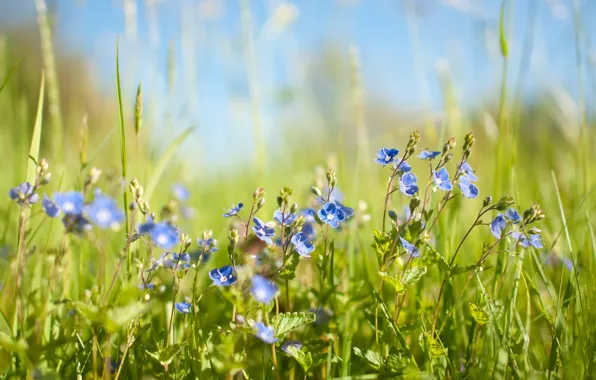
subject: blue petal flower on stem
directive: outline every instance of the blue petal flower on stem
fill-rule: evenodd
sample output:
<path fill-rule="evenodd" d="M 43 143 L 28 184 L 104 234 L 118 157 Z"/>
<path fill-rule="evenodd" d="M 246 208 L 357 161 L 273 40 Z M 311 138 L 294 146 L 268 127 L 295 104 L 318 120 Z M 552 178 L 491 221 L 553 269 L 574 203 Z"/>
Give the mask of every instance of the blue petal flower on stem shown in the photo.
<path fill-rule="evenodd" d="M 281 347 L 281 350 L 287 354 L 291 355 L 291 353 L 289 349 L 291 347 L 293 347 L 299 350 L 302 349 L 303 345 L 301 342 L 297 341 L 290 340 L 283 343 Z"/>
<path fill-rule="evenodd" d="M 401 160 L 400 159 L 396 157 L 395 161 L 393 165 L 394 169 L 397 169 L 403 172 L 410 172 L 412 169 L 411 165 L 406 161 L 404 161 L 400 163 Z"/>
<path fill-rule="evenodd" d="M 21 206 L 23 206 L 36 203 L 39 199 L 38 194 L 34 192 L 34 187 L 28 182 L 24 182 L 16 187 L 9 190 L 8 194 L 10 199 L 17 202 Z"/>
<path fill-rule="evenodd" d="M 256 300 L 261 303 L 266 304 L 270 303 L 275 297 L 277 293 L 278 289 L 277 285 L 271 281 L 259 275 L 253 275 L 251 282 L 251 287 L 250 289 L 251 293 Z"/>
<path fill-rule="evenodd" d="M 149 233 L 154 244 L 158 247 L 162 249 L 170 249 L 174 247 L 179 241 L 179 233 L 177 229 L 173 226 L 165 222 L 161 222 L 154 225 L 151 229 Z"/>
<path fill-rule="evenodd" d="M 478 180 L 477 176 L 475 175 L 474 171 L 471 166 L 466 162 L 468 161 L 464 161 L 461 166 L 460 169 L 467 178 L 469 181 L 473 181 L 474 182 Z"/>
<path fill-rule="evenodd" d="M 125 220 L 125 213 L 118 206 L 114 200 L 106 196 L 100 194 L 96 194 L 93 202 L 83 206 L 83 211 L 90 221 L 103 229 L 116 228 Z"/>
<path fill-rule="evenodd" d="M 203 240 L 199 238 L 197 238 L 197 243 L 203 252 L 207 252 L 214 253 L 218 251 L 218 249 L 216 246 L 217 244 L 217 240 L 210 238 Z"/>
<path fill-rule="evenodd" d="M 175 198 L 182 202 L 186 202 L 189 198 L 190 194 L 187 188 L 182 184 L 178 183 L 179 184 L 174 184 L 172 187 L 172 192 Z"/>
<path fill-rule="evenodd" d="M 180 302 L 175 304 L 175 308 L 178 312 L 186 314 L 188 314 L 191 312 L 192 308 L 192 304 L 188 302 Z"/>
<path fill-rule="evenodd" d="M 172 258 L 164 261 L 163 266 L 167 268 L 172 270 L 181 269 L 186 269 L 190 268 L 191 264 L 191 256 L 187 253 L 181 254 L 173 253 Z"/>
<path fill-rule="evenodd" d="M 410 172 L 407 172 L 401 176 L 399 181 L 400 191 L 404 194 L 408 196 L 412 196 L 418 192 L 417 179 L 414 174 Z"/>
<path fill-rule="evenodd" d="M 323 207 L 323 208 L 318 211 L 318 215 L 322 222 L 328 224 L 333 228 L 337 228 L 341 222 L 345 220 L 346 216 L 345 212 L 340 208 L 333 202 L 327 202 Z"/>
<path fill-rule="evenodd" d="M 508 219 L 515 224 L 519 223 L 521 221 L 521 217 L 517 210 L 513 209 L 514 208 L 509 208 L 505 213 L 505 215 L 507 218 Z"/>
<path fill-rule="evenodd" d="M 59 216 L 61 212 L 60 208 L 58 207 L 56 203 L 51 200 L 47 195 L 48 194 L 44 194 L 44 197 L 42 201 L 42 205 L 45 212 L 48 216 L 53 218 Z"/>
<path fill-rule="evenodd" d="M 393 163 L 396 157 L 399 153 L 399 149 L 389 148 L 381 148 L 378 153 L 377 156 L 374 161 L 379 164 L 383 165 L 384 166 Z"/>
<path fill-rule="evenodd" d="M 92 225 L 90 223 L 86 218 L 81 215 L 64 215 L 62 220 L 63 224 L 68 232 L 72 232 L 79 235 L 83 235 L 84 234 L 92 229 Z"/>
<path fill-rule="evenodd" d="M 335 201 L 331 201 L 345 214 L 345 219 L 347 219 L 351 218 L 354 214 L 354 209 L 346 206 L 341 203 L 337 200 L 333 200 Z"/>
<path fill-rule="evenodd" d="M 416 258 L 420 256 L 420 252 L 418 248 L 413 244 L 409 243 L 408 241 L 401 237 L 400 236 L 400 241 L 402 245 L 412 257 Z"/>
<path fill-rule="evenodd" d="M 243 207 L 243 203 L 238 203 L 238 205 L 236 206 L 232 204 L 232 207 L 226 212 L 222 215 L 222 216 L 226 218 L 236 216 L 238 213 Z"/>
<path fill-rule="evenodd" d="M 273 245 L 273 241 L 272 241 L 271 237 L 275 236 L 275 229 L 272 227 L 270 227 L 258 218 L 253 216 L 253 224 L 252 228 L 256 236 L 261 240 L 265 242 L 269 245 Z"/>
<path fill-rule="evenodd" d="M 63 193 L 57 192 L 53 194 L 53 198 L 55 203 L 61 210 L 65 215 L 81 215 L 83 211 L 84 201 L 84 197 L 81 192 L 73 191 Z"/>
<path fill-rule="evenodd" d="M 449 180 L 449 174 L 446 168 L 443 167 L 434 173 L 433 176 L 434 181 L 438 188 L 445 191 L 451 191 L 453 187 L 450 181 Z"/>
<path fill-rule="evenodd" d="M 420 159 L 425 160 L 431 160 L 439 156 L 442 153 L 439 151 L 430 151 L 426 149 L 427 150 L 423 150 L 418 156 Z"/>
<path fill-rule="evenodd" d="M 291 243 L 294 245 L 296 250 L 300 256 L 306 257 L 310 257 L 310 253 L 314 252 L 315 247 L 313 243 L 309 241 L 307 237 L 303 232 L 296 233 L 291 239 Z"/>
<path fill-rule="evenodd" d="M 214 285 L 219 286 L 230 286 L 236 282 L 236 277 L 234 274 L 234 268 L 231 266 L 222 266 L 224 267 L 214 269 L 209 272 L 209 276 L 213 282 Z"/>
<path fill-rule="evenodd" d="M 282 224 L 282 220 L 284 225 L 288 225 L 290 224 L 296 219 L 297 215 L 296 213 L 290 213 L 288 210 L 286 213 L 282 213 L 279 209 L 274 212 L 274 219 L 278 224 Z"/>
<path fill-rule="evenodd" d="M 490 228 L 492 234 L 497 238 L 501 238 L 503 231 L 505 228 L 507 223 L 506 219 L 503 215 L 499 213 L 493 220 L 491 223 Z"/>
<path fill-rule="evenodd" d="M 468 198 L 473 199 L 477 197 L 479 193 L 479 189 L 478 188 L 475 184 L 471 183 L 467 176 L 461 176 L 458 184 L 464 197 Z"/>
<path fill-rule="evenodd" d="M 255 334 L 259 339 L 268 344 L 272 344 L 278 341 L 278 340 L 275 336 L 275 332 L 273 328 L 274 327 L 267 326 L 262 323 L 263 322 L 258 322 L 253 326 L 256 330 Z"/>

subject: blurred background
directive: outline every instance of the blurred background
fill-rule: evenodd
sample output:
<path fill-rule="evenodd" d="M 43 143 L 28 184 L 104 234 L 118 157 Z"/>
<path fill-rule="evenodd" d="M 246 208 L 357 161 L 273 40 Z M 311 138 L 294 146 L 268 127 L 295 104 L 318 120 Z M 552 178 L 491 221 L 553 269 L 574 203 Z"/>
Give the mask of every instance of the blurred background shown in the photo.
<path fill-rule="evenodd" d="M 558 173 L 564 192 L 581 178 L 576 194 L 584 194 L 590 181 L 587 172 L 580 176 L 579 163 L 587 164 L 593 157 L 590 149 L 574 149 L 579 144 L 589 148 L 592 141 L 587 133 L 592 121 L 596 87 L 595 2 L 586 0 L 337 0 L 288 2 L 273 0 L 1 0 L 0 5 L 0 79 L 10 79 L 0 95 L 0 147 L 5 157 L 22 157 L 22 162 L 2 162 L 2 193 L 23 178 L 43 68 L 47 79 L 42 156 L 54 158 L 53 164 L 65 163 L 63 174 L 79 168 L 82 130 L 88 129 L 87 161 L 83 167 L 98 166 L 118 172 L 120 155 L 116 87 L 116 45 L 119 40 L 125 123 L 130 131 L 128 150 L 132 176 L 147 181 L 152 167 L 175 138 L 190 126 L 195 128 L 176 152 L 175 164 L 169 165 L 163 178 L 194 184 L 206 192 L 217 188 L 224 204 L 239 201 L 234 195 L 251 190 L 234 190 L 232 182 L 248 186 L 272 185 L 275 190 L 286 183 L 311 181 L 316 165 L 338 169 L 342 189 L 351 190 L 353 202 L 370 194 L 366 186 L 355 186 L 372 178 L 384 183 L 386 174 L 369 174 L 375 152 L 382 147 L 403 147 L 414 128 L 423 131 L 422 148 L 439 148 L 447 137 L 474 131 L 479 144 L 475 167 L 485 173 L 482 185 L 500 194 L 509 190 L 511 172 L 499 173 L 499 161 L 511 157 L 519 178 L 549 178 L 549 170 Z M 142 83 L 143 125 L 138 139 L 133 130 L 135 98 L 138 84 Z M 522 182 L 528 199 L 553 199 L 537 180 Z"/>

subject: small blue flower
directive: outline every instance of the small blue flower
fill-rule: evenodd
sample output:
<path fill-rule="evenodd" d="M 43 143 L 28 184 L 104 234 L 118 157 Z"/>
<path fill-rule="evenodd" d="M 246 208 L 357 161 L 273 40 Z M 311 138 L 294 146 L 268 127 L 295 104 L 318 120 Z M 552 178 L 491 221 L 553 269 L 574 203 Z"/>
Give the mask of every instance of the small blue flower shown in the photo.
<path fill-rule="evenodd" d="M 408 241 L 401 237 L 400 236 L 400 241 L 402 245 L 406 250 L 413 258 L 417 258 L 420 256 L 420 252 L 418 248 L 413 244 L 409 243 Z"/>
<path fill-rule="evenodd" d="M 346 220 L 347 219 L 351 218 L 354 214 L 354 209 L 346 206 L 341 203 L 337 200 L 333 200 L 335 201 L 331 201 L 340 209 L 342 210 L 345 215 Z"/>
<path fill-rule="evenodd" d="M 474 171 L 467 161 L 464 161 L 460 167 L 460 169 L 467 178 L 470 181 L 474 182 L 478 180 L 477 176 L 475 175 Z"/>
<path fill-rule="evenodd" d="M 333 202 L 327 202 L 323 207 L 323 208 L 318 211 L 318 215 L 322 222 L 328 224 L 333 228 L 338 228 L 340 223 L 346 219 L 346 213 Z"/>
<path fill-rule="evenodd" d="M 529 234 L 529 238 L 520 232 L 515 232 L 510 235 L 523 247 L 528 248 L 531 246 L 537 249 L 543 249 L 543 244 L 541 240 L 541 236 L 538 234 Z"/>
<path fill-rule="evenodd" d="M 164 265 L 165 259 L 169 256 L 170 252 L 166 252 L 161 255 L 160 255 L 158 259 L 156 259 L 152 258 L 152 263 L 151 267 L 147 270 L 148 272 L 153 271 L 160 267 Z"/>
<path fill-rule="evenodd" d="M 299 255 L 306 257 L 310 257 L 310 253 L 314 252 L 315 247 L 313 243 L 309 241 L 307 237 L 302 231 L 296 234 L 291 238 L 291 242 L 294 246 Z"/>
<path fill-rule="evenodd" d="M 394 169 L 397 169 L 405 173 L 406 172 L 410 172 L 412 169 L 411 165 L 406 161 L 400 162 L 401 161 L 397 156 L 393 164 Z"/>
<path fill-rule="evenodd" d="M 218 251 L 218 248 L 216 247 L 217 243 L 217 240 L 210 238 L 205 239 L 197 238 L 197 242 L 200 248 L 203 252 L 207 252 L 214 253 Z"/>
<path fill-rule="evenodd" d="M 273 242 L 271 238 L 275 235 L 275 229 L 272 227 L 270 227 L 258 218 L 253 216 L 253 224 L 252 228 L 257 237 L 261 240 L 265 242 L 269 245 L 273 245 Z"/>
<path fill-rule="evenodd" d="M 516 224 L 520 222 L 521 221 L 521 217 L 517 210 L 513 209 L 514 208 L 510 208 L 505 212 L 505 216 L 513 223 Z"/>
<path fill-rule="evenodd" d="M 444 167 L 434 172 L 433 177 L 435 183 L 439 189 L 446 191 L 451 191 L 453 187 L 450 181 L 449 180 L 449 174 L 446 168 L 444 168 Z"/>
<path fill-rule="evenodd" d="M 172 270 L 181 269 L 186 269 L 190 268 L 191 264 L 191 259 L 189 253 L 179 254 L 173 253 L 172 258 L 167 260 L 163 261 L 163 266 L 167 268 Z"/>
<path fill-rule="evenodd" d="M 230 286 L 236 282 L 236 277 L 234 274 L 234 268 L 231 266 L 222 266 L 224 267 L 214 269 L 209 272 L 209 276 L 213 282 L 214 285 L 219 286 Z"/>
<path fill-rule="evenodd" d="M 566 257 L 563 257 L 562 260 L 563 264 L 567 269 L 569 272 L 573 271 L 574 266 L 572 260 Z"/>
<path fill-rule="evenodd" d="M 165 222 L 161 222 L 154 225 L 151 229 L 149 233 L 154 244 L 158 247 L 162 249 L 170 249 L 174 247 L 179 241 L 179 231 L 173 226 Z"/>
<path fill-rule="evenodd" d="M 290 213 L 288 210 L 286 213 L 282 213 L 279 209 L 274 212 L 274 219 L 278 224 L 282 224 L 282 220 L 284 225 L 288 225 L 292 223 L 298 215 L 295 213 Z"/>
<path fill-rule="evenodd" d="M 315 240 L 316 236 L 316 231 L 314 227 L 313 223 L 305 223 L 302 229 L 302 233 L 307 239 L 312 241 Z"/>
<path fill-rule="evenodd" d="M 65 227 L 67 232 L 71 232 L 80 235 L 84 234 L 92 229 L 90 222 L 81 215 L 64 215 L 62 222 Z"/>
<path fill-rule="evenodd" d="M 278 340 L 275 336 L 275 332 L 273 328 L 265 325 L 261 322 L 257 322 L 254 326 L 256 330 L 255 334 L 259 339 L 268 344 L 272 344 L 278 341 Z"/>
<path fill-rule="evenodd" d="M 458 184 L 464 197 L 468 198 L 473 199 L 477 197 L 479 193 L 479 189 L 478 188 L 475 184 L 471 183 L 467 176 L 461 176 Z"/>
<path fill-rule="evenodd" d="M 291 355 L 291 353 L 289 349 L 291 347 L 293 347 L 299 350 L 301 350 L 303 346 L 302 342 L 290 340 L 283 343 L 281 347 L 281 350 L 287 354 Z"/>
<path fill-rule="evenodd" d="M 259 275 L 253 275 L 251 282 L 251 286 L 250 290 L 253 296 L 257 301 L 261 303 L 266 304 L 270 303 L 275 297 L 277 293 L 278 289 L 277 285 L 271 281 Z"/>
<path fill-rule="evenodd" d="M 192 304 L 188 302 L 184 301 L 186 302 L 180 302 L 175 304 L 175 308 L 178 312 L 182 313 L 187 314 L 191 313 L 192 308 Z"/>
<path fill-rule="evenodd" d="M 396 157 L 399 153 L 399 149 L 389 148 L 381 148 L 377 154 L 377 156 L 374 161 L 379 164 L 383 165 L 384 166 L 393 163 Z"/>
<path fill-rule="evenodd" d="M 401 176 L 399 181 L 400 191 L 404 194 L 408 196 L 412 196 L 418 192 L 417 179 L 414 174 L 410 172 L 407 172 Z"/>
<path fill-rule="evenodd" d="M 154 227 L 155 225 L 154 219 L 150 216 L 146 216 L 146 222 L 140 225 L 138 229 L 138 233 L 141 234 L 149 234 Z"/>
<path fill-rule="evenodd" d="M 331 310 L 320 307 L 316 308 L 310 308 L 309 311 L 310 312 L 314 313 L 316 318 L 314 324 L 318 326 L 323 325 L 328 323 L 330 318 L 333 314 Z"/>
<path fill-rule="evenodd" d="M 243 203 L 238 203 L 238 204 L 236 207 L 233 203 L 232 206 L 227 212 L 225 212 L 222 216 L 226 218 L 236 216 L 243 206 Z"/>
<path fill-rule="evenodd" d="M 60 208 L 46 195 L 48 194 L 44 194 L 44 197 L 42 201 L 42 205 L 45 212 L 48 216 L 53 218 L 59 216 L 61 212 Z"/>
<path fill-rule="evenodd" d="M 430 151 L 427 149 L 425 150 L 423 150 L 418 156 L 420 159 L 425 160 L 431 160 L 439 156 L 442 153 L 439 151 Z"/>
<path fill-rule="evenodd" d="M 59 209 L 66 215 L 81 215 L 83 211 L 84 201 L 84 197 L 81 192 L 73 191 L 63 193 L 57 192 L 53 194 L 53 199 Z"/>
<path fill-rule="evenodd" d="M 15 187 L 10 189 L 8 195 L 12 200 L 17 202 L 20 206 L 24 206 L 36 203 L 39 199 L 38 194 L 34 192 L 34 188 L 29 182 L 25 182 Z"/>
<path fill-rule="evenodd" d="M 106 229 L 110 228 L 115 229 L 125 220 L 125 213 L 119 208 L 114 200 L 106 196 L 100 194 L 96 194 L 93 202 L 83 206 L 83 212 L 91 221 L 102 229 Z"/>
<path fill-rule="evenodd" d="M 138 286 L 140 290 L 151 290 L 155 289 L 155 284 L 153 283 L 149 283 L 145 285 L 145 284 L 142 283 Z"/>
<path fill-rule="evenodd" d="M 189 198 L 189 192 L 187 188 L 182 184 L 178 183 L 179 184 L 174 184 L 172 187 L 172 192 L 175 198 L 182 202 L 186 202 Z"/>
<path fill-rule="evenodd" d="M 504 228 L 505 230 L 506 224 L 507 222 L 505 217 L 500 213 L 492 220 L 490 227 L 491 232 L 497 239 L 501 238 Z"/>

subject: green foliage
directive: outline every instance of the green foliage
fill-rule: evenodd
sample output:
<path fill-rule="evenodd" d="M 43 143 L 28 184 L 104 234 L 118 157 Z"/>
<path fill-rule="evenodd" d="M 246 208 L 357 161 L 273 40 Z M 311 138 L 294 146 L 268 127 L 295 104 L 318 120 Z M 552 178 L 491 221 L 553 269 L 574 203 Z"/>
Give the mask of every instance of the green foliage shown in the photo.
<path fill-rule="evenodd" d="M 313 313 L 307 313 L 301 312 L 299 313 L 287 313 L 279 314 L 274 317 L 272 321 L 277 337 L 278 336 L 282 337 L 292 331 L 315 322 L 317 316 Z"/>

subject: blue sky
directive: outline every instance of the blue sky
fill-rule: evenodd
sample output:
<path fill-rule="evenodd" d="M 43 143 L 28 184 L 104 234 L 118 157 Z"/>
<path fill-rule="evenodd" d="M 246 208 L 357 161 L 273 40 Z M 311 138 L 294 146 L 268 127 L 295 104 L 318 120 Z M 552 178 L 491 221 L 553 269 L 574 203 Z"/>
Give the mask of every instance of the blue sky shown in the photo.
<path fill-rule="evenodd" d="M 295 1 L 291 7 L 279 8 L 280 0 L 250 1 L 254 34 L 261 113 L 265 139 L 274 138 L 282 113 L 274 96 L 280 88 L 306 88 L 304 72 L 330 42 L 348 60 L 350 46 L 360 50 L 363 80 L 368 99 L 378 99 L 401 110 L 419 111 L 428 106 L 432 112 L 441 110 L 443 100 L 437 70 L 447 62 L 462 106 L 479 106 L 498 95 L 503 60 L 498 55 L 498 29 L 501 0 L 345 0 Z M 153 22 L 144 0 L 136 0 L 136 39 L 127 33 L 122 0 L 53 0 L 57 13 L 57 35 L 61 44 L 68 49 L 85 54 L 96 70 L 101 89 L 113 92 L 116 37 L 121 36 L 121 62 L 127 97 L 132 99 L 136 85 L 141 80 L 156 118 L 163 126 L 157 135 L 174 135 L 190 125 L 197 125 L 204 155 L 219 154 L 223 145 L 236 145 L 250 155 L 251 124 L 239 0 L 161 0 L 156 3 Z M 573 99 L 577 97 L 577 83 L 572 0 L 525 0 L 514 2 L 510 41 L 510 80 L 516 83 L 531 8 L 535 3 L 536 11 L 533 51 L 525 89 L 528 97 L 548 88 L 565 89 Z M 0 5 L 13 24 L 34 17 L 33 0 Z M 596 4 L 580 0 L 586 50 L 596 35 L 596 24 L 588 22 L 596 13 Z M 172 93 L 168 89 L 168 50 L 171 45 L 174 50 L 175 83 Z M 297 11 L 288 23 L 278 22 L 281 9 Z M 407 11 L 407 4 L 417 4 L 417 15 Z M 470 9 L 462 11 L 452 4 L 467 4 Z M 418 44 L 413 43 L 414 29 L 418 34 Z"/>

